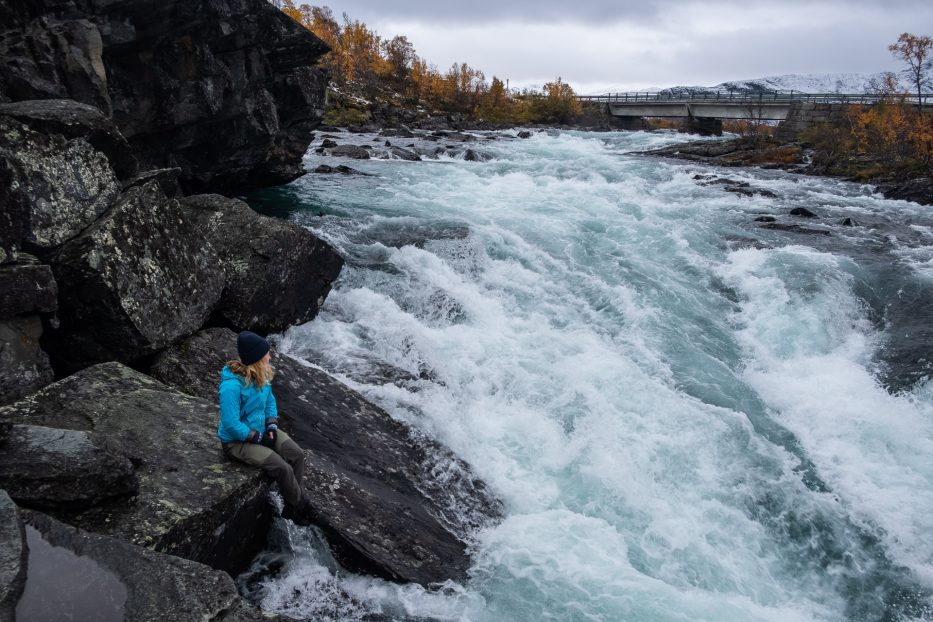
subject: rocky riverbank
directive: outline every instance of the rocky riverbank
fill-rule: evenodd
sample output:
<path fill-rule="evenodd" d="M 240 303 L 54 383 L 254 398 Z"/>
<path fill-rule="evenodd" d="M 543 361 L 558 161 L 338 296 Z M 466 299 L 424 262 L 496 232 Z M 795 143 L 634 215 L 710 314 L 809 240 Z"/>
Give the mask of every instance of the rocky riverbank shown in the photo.
<path fill-rule="evenodd" d="M 866 178 L 853 178 L 821 163 L 811 147 L 798 141 L 781 141 L 769 138 L 758 140 L 742 138 L 724 141 L 693 141 L 644 152 L 644 155 L 679 159 L 717 166 L 732 167 L 754 166 L 769 169 L 777 169 L 810 175 L 839 177 L 873 185 L 887 198 L 912 201 L 925 205 L 933 205 L 933 177 L 921 174 L 889 174 L 870 176 Z"/>
<path fill-rule="evenodd" d="M 304 172 L 301 161 L 323 112 L 325 75 L 314 63 L 327 47 L 264 0 L 194 1 L 119 0 L 101 5 L 75 0 L 22 3 L 0 0 L 0 43 L 6 66 L 0 69 L 0 459 L 0 506 L 13 546 L 0 562 L 0 618 L 35 615 L 35 593 L 55 591 L 57 606 L 84 612 L 74 576 L 86 562 L 128 619 L 269 620 L 237 595 L 232 580 L 263 547 L 275 510 L 260 472 L 225 461 L 216 440 L 216 376 L 224 361 L 233 358 L 236 329 L 272 333 L 315 318 L 344 262 L 330 246 L 302 227 L 255 213 L 243 202 L 216 193 L 287 182 Z M 429 583 L 463 579 L 469 564 L 466 541 L 471 531 L 501 516 L 501 502 L 450 451 L 401 424 L 331 377 L 284 356 L 278 359 L 277 395 L 291 433 L 310 453 L 307 485 L 322 532 L 346 567 L 396 580 Z M 27 571 L 70 556 L 83 561 L 51 573 Z"/>

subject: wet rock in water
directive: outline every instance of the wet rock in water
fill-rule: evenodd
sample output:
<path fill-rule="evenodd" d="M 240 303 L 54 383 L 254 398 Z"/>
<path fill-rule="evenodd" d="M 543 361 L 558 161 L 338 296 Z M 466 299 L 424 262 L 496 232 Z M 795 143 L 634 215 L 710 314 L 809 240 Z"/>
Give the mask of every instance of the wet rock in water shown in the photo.
<path fill-rule="evenodd" d="M 413 138 L 416 136 L 415 133 L 408 129 L 404 128 L 399 128 L 397 129 L 391 128 L 380 131 L 380 136 L 386 137 L 409 138 Z"/>
<path fill-rule="evenodd" d="M 321 143 L 320 147 L 326 149 L 331 149 L 337 147 L 338 145 L 335 140 L 330 139 L 326 137 Z"/>
<path fill-rule="evenodd" d="M 420 161 L 421 157 L 416 153 L 407 149 L 401 147 L 395 146 L 396 147 L 391 147 L 390 152 L 392 156 L 399 159 L 409 161 Z"/>
<path fill-rule="evenodd" d="M 877 182 L 877 190 L 889 199 L 912 201 L 924 205 L 933 205 L 933 178 L 929 176 L 905 180 L 894 180 L 884 179 Z"/>
<path fill-rule="evenodd" d="M 284 220 L 258 215 L 244 202 L 219 195 L 194 195 L 182 200 L 184 216 L 208 240 L 224 263 L 226 272 L 225 285 L 215 312 L 237 330 L 247 329 L 263 333 L 281 331 L 291 325 L 310 321 L 317 314 L 344 262 L 333 248 L 303 227 Z"/>
<path fill-rule="evenodd" d="M 12 207 L 18 223 L 10 223 L 21 234 L 23 242 L 38 248 L 47 249 L 61 245 L 78 234 L 106 211 L 118 197 L 121 187 L 107 157 L 82 137 L 70 139 L 58 134 L 48 135 L 34 131 L 20 121 L 7 116 L 0 116 L 0 180 L 5 181 L 5 188 L 0 191 L 0 197 Z"/>
<path fill-rule="evenodd" d="M 14 425 L 4 440 L 0 441 L 0 486 L 20 505 L 41 509 L 80 510 L 94 506 L 109 498 L 137 494 L 139 485 L 133 465 L 114 441 L 103 436 L 75 430 L 66 430 L 30 425 Z"/>
<path fill-rule="evenodd" d="M 491 160 L 491 156 L 487 154 L 482 152 L 478 152 L 472 149 L 467 149 L 464 155 L 464 161 L 471 161 L 483 162 Z"/>
<path fill-rule="evenodd" d="M 338 559 L 348 568 L 399 580 L 427 584 L 448 579 L 463 580 L 471 562 L 463 539 L 473 530 L 497 520 L 502 514 L 502 504 L 466 464 L 441 445 L 421 436 L 322 371 L 304 365 L 287 355 L 277 354 L 274 389 L 284 428 L 308 453 L 305 489 L 315 508 L 315 521 L 322 527 Z M 193 395 L 215 397 L 217 385 L 209 380 L 224 362 L 235 355 L 235 333 L 224 329 L 207 329 L 165 351 L 156 360 L 151 372 L 163 381 Z"/>
<path fill-rule="evenodd" d="M 319 174 L 334 174 L 355 175 L 370 176 L 368 174 L 344 165 L 339 165 L 334 167 L 322 164 L 315 168 L 313 172 Z"/>
<path fill-rule="evenodd" d="M 818 218 L 817 214 L 805 208 L 800 207 L 790 210 L 790 215 L 807 218 Z"/>
<path fill-rule="evenodd" d="M 104 363 L 78 372 L 0 410 L 0 422 L 83 431 L 112 440 L 133 463 L 139 480 L 139 493 L 130 500 L 114 499 L 79 512 L 53 512 L 60 520 L 89 531 L 121 538 L 131 543 L 200 562 L 237 575 L 264 545 L 272 510 L 267 497 L 269 487 L 259 470 L 225 460 L 215 435 L 217 418 L 216 388 L 218 365 L 209 371 L 214 383 L 214 395 L 208 400 L 185 395 L 118 363 Z"/>
<path fill-rule="evenodd" d="M 37 315 L 0 319 L 0 405 L 10 403 L 51 383 L 55 377 L 48 356 L 40 346 L 40 338 L 43 332 L 42 320 Z"/>
<path fill-rule="evenodd" d="M 353 159 L 370 159 L 370 152 L 365 147 L 354 145 L 340 145 L 331 149 L 330 155 L 347 157 Z"/>
<path fill-rule="evenodd" d="M 851 227 L 855 226 L 859 226 L 859 223 L 850 217 L 847 217 L 839 223 L 843 226 Z"/>
<path fill-rule="evenodd" d="M 155 181 L 129 189 L 104 217 L 49 257 L 59 288 L 59 327 L 48 333 L 49 352 L 63 369 L 72 370 L 105 360 L 129 361 L 154 352 L 201 327 L 220 297 L 224 284 L 224 274 L 217 255 L 195 223 L 191 222 L 176 200 L 167 199 Z"/>
<path fill-rule="evenodd" d="M 196 562 L 156 552 L 110 537 L 73 528 L 37 511 L 22 510 L 29 544 L 29 573 L 18 611 L 21 619 L 54 619 L 155 621 L 159 620 L 244 621 L 284 622 L 290 618 L 267 614 L 246 603 L 238 594 L 235 583 L 228 574 Z"/>
<path fill-rule="evenodd" d="M 0 490 L 0 559 L 0 620 L 14 620 L 16 605 L 20 598 L 26 580 L 28 550 L 26 544 L 26 535 L 19 509 L 5 491 Z"/>
<path fill-rule="evenodd" d="M 523 130 L 518 132 L 517 137 L 522 139 L 526 139 L 531 138 L 532 134 L 531 132 L 526 130 Z"/>
<path fill-rule="evenodd" d="M 771 198 L 777 198 L 776 194 L 768 190 L 759 188 L 751 187 L 746 183 L 741 184 L 731 185 L 724 187 L 725 191 L 734 193 L 749 197 L 760 196 Z"/>
<path fill-rule="evenodd" d="M 371 176 L 371 175 L 344 165 L 339 165 L 335 167 L 330 166 L 321 164 L 313 171 L 318 174 L 337 174 L 350 175 Z"/>
<path fill-rule="evenodd" d="M 831 235 L 830 231 L 822 229 L 816 229 L 804 227 L 800 225 L 779 223 L 774 222 L 761 225 L 761 228 L 768 229 L 786 231 L 795 233 L 819 235 Z"/>
<path fill-rule="evenodd" d="M 762 222 L 771 223 L 776 222 L 776 218 L 773 216 L 768 215 L 765 215 L 757 217 L 753 220 L 756 222 Z"/>

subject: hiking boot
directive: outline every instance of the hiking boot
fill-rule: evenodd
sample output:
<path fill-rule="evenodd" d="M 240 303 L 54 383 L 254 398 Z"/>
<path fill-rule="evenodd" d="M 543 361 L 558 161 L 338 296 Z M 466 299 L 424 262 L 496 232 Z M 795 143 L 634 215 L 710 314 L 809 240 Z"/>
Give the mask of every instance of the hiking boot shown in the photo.
<path fill-rule="evenodd" d="M 308 526 L 313 524 L 312 517 L 313 509 L 310 502 L 307 498 L 302 498 L 298 505 L 293 508 L 291 514 L 288 518 L 295 524 L 301 526 Z"/>

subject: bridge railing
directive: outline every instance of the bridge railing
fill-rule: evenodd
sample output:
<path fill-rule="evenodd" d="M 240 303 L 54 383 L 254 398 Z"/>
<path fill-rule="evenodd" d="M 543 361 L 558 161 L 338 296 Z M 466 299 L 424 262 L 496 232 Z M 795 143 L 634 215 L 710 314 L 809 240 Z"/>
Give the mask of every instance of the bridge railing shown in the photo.
<path fill-rule="evenodd" d="M 733 91 L 700 91 L 675 93 L 662 91 L 660 92 L 639 92 L 609 93 L 602 95 L 577 96 L 577 100 L 605 103 L 632 104 L 645 103 L 688 102 L 728 102 L 738 104 L 783 104 L 795 102 L 816 103 L 873 104 L 891 97 L 885 95 L 861 93 L 803 93 L 791 91 L 758 92 L 754 93 Z M 916 104 L 918 100 L 918 95 L 904 95 L 904 102 Z M 933 102 L 933 93 L 919 96 L 925 105 Z"/>

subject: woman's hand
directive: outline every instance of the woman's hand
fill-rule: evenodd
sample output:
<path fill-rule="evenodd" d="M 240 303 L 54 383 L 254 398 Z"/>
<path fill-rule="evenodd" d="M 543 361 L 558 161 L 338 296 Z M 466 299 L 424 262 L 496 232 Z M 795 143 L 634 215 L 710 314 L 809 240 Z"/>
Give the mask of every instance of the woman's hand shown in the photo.
<path fill-rule="evenodd" d="M 277 425 L 273 423 L 267 426 L 266 431 L 263 435 L 261 443 L 262 445 L 274 450 L 277 437 Z"/>

